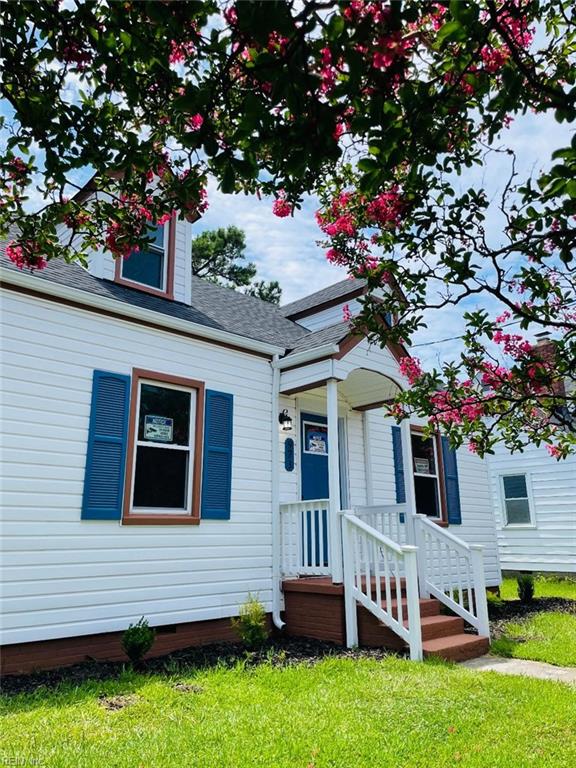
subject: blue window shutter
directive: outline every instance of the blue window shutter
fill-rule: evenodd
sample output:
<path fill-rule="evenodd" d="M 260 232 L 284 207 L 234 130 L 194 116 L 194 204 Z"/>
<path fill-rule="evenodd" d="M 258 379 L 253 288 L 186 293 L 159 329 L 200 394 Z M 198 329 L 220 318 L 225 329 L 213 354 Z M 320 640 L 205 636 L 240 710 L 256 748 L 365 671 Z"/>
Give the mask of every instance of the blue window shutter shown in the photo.
<path fill-rule="evenodd" d="M 201 507 L 201 518 L 206 519 L 229 519 L 231 510 L 232 443 L 233 437 L 233 395 L 217 391 L 207 390 L 205 404 L 204 442 Z"/>
<path fill-rule="evenodd" d="M 461 524 L 462 522 L 460 497 L 456 451 L 451 448 L 447 437 L 443 436 L 441 439 L 442 445 L 442 452 L 444 471 L 444 480 L 446 493 L 446 497 L 448 521 L 451 524 Z"/>
<path fill-rule="evenodd" d="M 130 390 L 130 376 L 98 370 L 94 370 L 86 465 L 81 516 L 84 520 L 119 520 L 122 516 L 122 508 L 125 471 Z"/>
<path fill-rule="evenodd" d="M 401 428 L 398 426 L 392 426 L 392 437 L 395 481 L 396 499 L 396 503 L 406 503 L 405 477 L 403 458 Z"/>

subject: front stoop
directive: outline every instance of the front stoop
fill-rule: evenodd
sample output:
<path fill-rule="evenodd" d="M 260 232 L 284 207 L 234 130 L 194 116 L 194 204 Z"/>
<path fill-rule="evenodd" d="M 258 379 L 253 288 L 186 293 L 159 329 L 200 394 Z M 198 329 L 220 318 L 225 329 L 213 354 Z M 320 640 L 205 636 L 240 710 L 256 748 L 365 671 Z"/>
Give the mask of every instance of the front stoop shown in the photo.
<path fill-rule="evenodd" d="M 488 652 L 490 644 L 487 637 L 464 633 L 460 633 L 423 641 L 423 649 L 425 657 L 435 656 L 452 661 L 464 661 L 484 655 Z"/>
<path fill-rule="evenodd" d="M 284 581 L 285 613 L 286 633 L 291 636 L 308 638 L 332 642 L 342 645 L 346 643 L 344 597 L 343 585 L 334 585 L 328 577 L 310 577 Z M 462 661 L 483 655 L 489 648 L 488 638 L 464 632 L 464 621 L 459 617 L 440 614 L 441 603 L 435 599 L 419 599 L 424 657 L 434 656 L 453 661 Z M 357 606 L 359 646 L 364 647 L 380 647 L 404 651 L 407 647 L 403 640 L 362 606 Z M 407 604 L 402 583 L 400 596 L 404 618 L 407 618 Z M 395 589 L 392 584 L 392 612 L 397 613 L 397 602 Z M 382 594 L 386 594 L 383 583 Z"/>

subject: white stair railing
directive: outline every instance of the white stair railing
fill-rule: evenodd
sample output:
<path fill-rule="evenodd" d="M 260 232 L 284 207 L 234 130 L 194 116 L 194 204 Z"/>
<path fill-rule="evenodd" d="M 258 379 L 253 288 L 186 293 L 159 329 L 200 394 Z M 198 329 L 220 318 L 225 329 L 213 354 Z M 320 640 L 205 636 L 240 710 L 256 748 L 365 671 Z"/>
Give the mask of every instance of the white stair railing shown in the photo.
<path fill-rule="evenodd" d="M 362 506 L 355 506 L 353 512 L 362 520 L 390 539 L 398 544 L 403 544 L 408 543 L 407 538 L 405 519 L 408 513 L 408 509 L 407 504 L 394 504 L 390 505 Z"/>
<path fill-rule="evenodd" d="M 409 646 L 411 659 L 422 660 L 422 642 L 418 586 L 417 547 L 407 545 L 401 546 L 360 519 L 351 511 L 343 511 L 342 518 L 345 610 L 347 643 L 348 647 L 358 646 L 357 604 L 362 605 L 406 642 Z M 402 573 L 405 578 L 406 602 L 402 600 Z"/>
<path fill-rule="evenodd" d="M 282 576 L 289 578 L 310 575 L 330 575 L 330 505 L 328 500 L 311 500 L 280 505 L 281 567 Z"/>
<path fill-rule="evenodd" d="M 479 634 L 489 637 L 490 633 L 488 614 L 482 545 L 470 545 L 422 515 L 416 513 L 413 517 L 418 548 L 418 563 L 420 590 L 423 597 L 429 595 L 439 600 L 451 610 L 477 629 Z"/>

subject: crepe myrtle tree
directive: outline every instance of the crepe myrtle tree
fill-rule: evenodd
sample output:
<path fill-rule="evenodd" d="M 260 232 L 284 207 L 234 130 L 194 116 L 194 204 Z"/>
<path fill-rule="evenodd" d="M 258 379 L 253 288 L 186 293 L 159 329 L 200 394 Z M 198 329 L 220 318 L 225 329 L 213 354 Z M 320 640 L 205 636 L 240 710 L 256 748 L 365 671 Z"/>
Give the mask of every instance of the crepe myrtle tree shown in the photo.
<path fill-rule="evenodd" d="M 441 426 L 457 445 L 465 440 L 480 453 L 490 450 L 496 438 L 515 449 L 542 440 L 558 458 L 574 449 L 576 331 L 574 253 L 576 202 L 576 141 L 568 133 L 576 115 L 576 24 L 572 0 L 520 0 L 368 2 L 327 0 L 247 2 L 39 2 L 2 3 L 2 94 L 6 102 L 0 228 L 20 227 L 7 253 L 18 266 L 41 269 L 50 258 L 83 259 L 91 248 L 102 245 L 120 259 L 146 242 L 147 223 L 165 221 L 175 214 L 195 218 L 205 210 L 207 177 L 214 177 L 222 191 L 272 195 L 275 215 L 291 216 L 307 192 L 318 195 L 322 204 L 317 216 L 329 260 L 368 280 L 369 290 L 354 326 L 376 343 L 408 342 L 430 312 L 486 299 L 502 307 L 499 318 L 469 310 L 462 356 L 440 370 L 423 373 L 417 360 L 407 355 L 401 364 L 412 386 L 392 407 L 398 419 L 413 411 L 428 418 L 431 429 Z M 490 199 L 484 188 L 457 189 L 453 179 L 494 151 L 506 152 L 506 128 L 515 116 L 526 112 L 551 113 L 568 127 L 566 145 L 552 148 L 544 170 L 520 179 L 511 154 L 511 173 L 499 202 L 503 225 L 497 237 L 485 225 Z M 522 336 L 546 328 L 557 332 L 553 354 L 543 355 Z M 69 196 L 81 168 L 95 173 L 95 196 Z M 25 202 L 35 185 L 47 204 L 32 215 Z M 389 311 L 398 319 L 392 328 L 381 318 Z"/>

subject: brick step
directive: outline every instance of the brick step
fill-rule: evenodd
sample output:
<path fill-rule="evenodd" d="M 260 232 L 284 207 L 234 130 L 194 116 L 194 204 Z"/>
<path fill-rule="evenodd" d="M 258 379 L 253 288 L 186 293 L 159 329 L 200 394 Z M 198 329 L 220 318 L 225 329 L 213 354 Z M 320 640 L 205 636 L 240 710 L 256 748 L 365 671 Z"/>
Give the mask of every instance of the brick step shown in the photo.
<path fill-rule="evenodd" d="M 402 639 L 364 607 L 359 607 L 357 613 L 358 617 L 359 645 L 370 647 L 385 647 L 400 650 L 405 650 L 407 646 Z M 463 633 L 464 623 L 460 618 L 437 614 L 421 617 L 422 636 L 424 640 L 459 634 Z"/>
<path fill-rule="evenodd" d="M 423 641 L 423 651 L 425 657 L 436 656 L 449 661 L 462 661 L 480 656 L 488 652 L 489 648 L 489 640 L 487 637 L 463 633 L 459 633 L 445 637 L 439 637 Z"/>
<path fill-rule="evenodd" d="M 422 616 L 421 621 L 422 637 L 423 641 L 447 637 L 464 634 L 464 620 L 458 617 L 447 616 L 443 615 L 432 615 L 430 616 Z"/>
<path fill-rule="evenodd" d="M 419 598 L 420 613 L 421 617 L 433 616 L 439 614 L 441 605 L 439 600 L 432 598 Z M 398 618 L 398 603 L 397 599 L 392 599 L 389 610 L 392 614 L 394 618 Z M 403 620 L 407 621 L 407 600 L 404 596 L 401 600 Z M 386 610 L 386 603 L 383 599 L 382 604 L 383 609 Z"/>
<path fill-rule="evenodd" d="M 393 578 L 389 580 L 391 596 L 396 596 L 397 592 L 397 580 Z M 402 578 L 398 580 L 399 582 L 400 592 L 402 596 L 406 596 L 406 583 L 405 578 Z M 381 593 L 383 599 L 386 594 L 386 579 L 382 576 L 380 580 L 381 584 Z M 375 598 L 376 594 L 376 579 L 371 577 L 372 597 Z M 365 589 L 366 580 L 362 577 L 361 582 L 362 588 Z"/>

